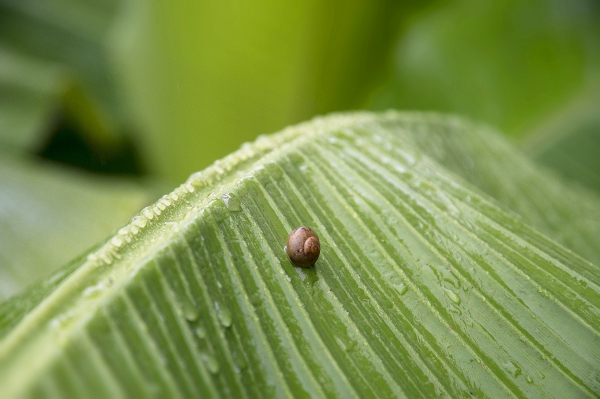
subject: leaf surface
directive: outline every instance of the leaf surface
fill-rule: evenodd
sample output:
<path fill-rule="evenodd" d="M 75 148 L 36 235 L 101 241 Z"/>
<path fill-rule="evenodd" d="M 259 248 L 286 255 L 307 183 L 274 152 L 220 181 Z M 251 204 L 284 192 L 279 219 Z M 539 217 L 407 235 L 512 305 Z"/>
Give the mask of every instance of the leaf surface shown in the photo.
<path fill-rule="evenodd" d="M 0 313 L 0 396 L 196 397 L 201 396 L 254 397 L 513 397 L 593 397 L 600 392 L 600 355 L 597 349 L 600 336 L 600 274 L 597 266 L 533 228 L 528 218 L 483 191 L 506 191 L 524 195 L 512 185 L 542 179 L 536 187 L 528 195 L 529 207 L 565 187 L 515 155 L 508 146 L 478 146 L 494 137 L 482 128 L 451 116 L 394 113 L 334 115 L 289 128 L 279 134 L 257 140 L 200 173 L 150 207 L 97 250 L 72 265 L 49 287 L 7 302 Z M 299 225 L 310 225 L 321 237 L 322 255 L 313 269 L 294 268 L 283 249 L 288 232 Z M 468 151 L 489 151 L 488 174 L 459 175 L 458 159 L 445 158 L 462 140 Z M 584 225 L 575 212 L 564 212 L 579 205 L 558 197 L 549 199 L 575 226 Z M 517 163 L 496 180 L 490 180 L 502 155 Z M 598 238 L 581 229 L 578 238 L 597 248 Z"/>
<path fill-rule="evenodd" d="M 28 285 L 43 278 L 108 236 L 129 219 L 130 215 L 157 198 L 151 189 L 142 189 L 140 185 L 123 179 L 102 178 L 83 173 L 78 173 L 46 162 L 18 160 L 5 156 L 0 162 L 0 300 L 4 300 L 20 291 Z"/>

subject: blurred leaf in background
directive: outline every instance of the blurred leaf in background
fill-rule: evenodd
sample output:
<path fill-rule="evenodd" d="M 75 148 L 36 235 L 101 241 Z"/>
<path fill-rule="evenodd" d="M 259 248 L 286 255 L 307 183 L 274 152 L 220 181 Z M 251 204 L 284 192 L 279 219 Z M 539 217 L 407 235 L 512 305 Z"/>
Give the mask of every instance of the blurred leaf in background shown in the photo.
<path fill-rule="evenodd" d="M 438 7 L 415 20 L 405 34 L 398 41 L 394 50 L 394 81 L 387 89 L 392 100 L 385 102 L 386 107 L 433 109 L 466 114 L 500 127 L 509 134 L 518 134 L 520 128 L 534 120 L 576 93 L 584 85 L 586 53 L 584 31 L 580 26 L 585 21 L 586 11 L 581 2 L 564 2 L 531 0 L 498 2 L 463 0 Z"/>
<path fill-rule="evenodd" d="M 1 1 L 0 6 L 0 299 L 13 295 L 32 282 L 41 278 L 93 245 L 123 224 L 142 207 L 156 199 L 158 191 L 153 182 L 142 179 L 144 167 L 128 134 L 129 114 L 114 83 L 115 68 L 110 65 L 108 38 L 114 18 L 118 11 L 118 2 L 47 1 Z"/>
<path fill-rule="evenodd" d="M 94 241 L 122 225 L 126 215 L 131 215 L 194 171 L 199 170 L 257 136 L 313 116 L 339 110 L 363 108 L 424 109 L 455 112 L 498 126 L 521 143 L 526 154 L 590 188 L 600 190 L 599 66 L 600 62 L 599 6 L 590 0 L 458 1 L 307 1 L 291 4 L 269 1 L 208 1 L 146 2 L 139 0 L 0 0 L 0 157 L 8 160 L 1 163 L 0 186 L 7 187 L 22 184 L 18 196 L 2 195 L 2 226 L 33 226 L 19 221 L 29 213 L 54 220 L 87 221 L 84 228 L 74 222 L 43 243 L 45 233 L 18 234 L 22 240 L 40 241 L 37 261 L 24 261 L 19 249 L 31 244 L 1 246 L 3 264 L 21 265 L 21 275 L 40 276 L 55 264 L 49 254 L 47 266 L 37 266 L 49 245 L 67 259 L 82 252 Z M 29 176 L 45 176 L 45 169 L 51 170 L 45 190 L 30 190 Z M 0 241 L 9 242 L 10 229 L 2 229 Z M 72 236 L 91 237 L 76 244 Z M 105 212 L 117 203 L 120 211 Z M 48 162 L 58 162 L 63 166 L 49 167 Z M 22 206 L 23 212 L 7 211 Z M 107 192 L 96 197 L 89 192 Z"/>
<path fill-rule="evenodd" d="M 52 165 L 13 159 L 6 157 L 0 160 L 0 301 L 18 292 L 31 282 L 42 278 L 106 237 L 111 231 L 128 221 L 132 214 L 154 198 L 147 190 L 135 184 L 93 176 L 87 176 Z"/>
<path fill-rule="evenodd" d="M 24 144 L 30 152 L 54 129 L 53 123 L 65 113 L 72 119 L 83 121 L 82 132 L 92 136 L 110 135 L 120 131 L 114 125 L 122 121 L 127 113 L 121 106 L 120 97 L 112 80 L 113 71 L 109 63 L 107 38 L 113 19 L 117 12 L 118 1 L 97 2 L 73 0 L 67 1 L 52 1 L 30 0 L 26 1 L 4 0 L 0 3 L 0 41 L 2 73 L 0 79 L 2 102 L 0 109 L 3 142 L 12 137 L 12 142 Z M 78 90 L 84 94 L 78 94 L 86 100 L 71 101 L 69 94 Z M 85 102 L 93 104 L 91 109 Z M 23 141 L 22 136 L 31 137 Z"/>
<path fill-rule="evenodd" d="M 374 96 L 371 104 L 373 108 L 423 109 L 459 113 L 501 127 L 503 131 L 521 141 L 524 150 L 534 158 L 563 174 L 595 189 L 600 189 L 600 124 L 597 116 L 600 105 L 600 9 L 597 2 L 583 0 L 569 1 L 556 0 L 494 1 L 459 0 L 452 2 L 440 2 L 410 21 L 404 34 L 399 35 L 392 51 L 389 79 Z"/>
<path fill-rule="evenodd" d="M 178 180 L 236 149 L 244 141 L 251 140 L 261 133 L 266 133 L 322 113 L 360 107 L 371 91 L 382 81 L 387 55 L 393 39 L 397 21 L 415 12 L 417 2 L 407 2 L 403 5 L 394 1 L 328 1 L 312 0 L 294 3 L 261 0 L 252 2 L 190 1 L 145 3 L 131 9 L 131 15 L 125 14 L 121 21 L 123 36 L 131 37 L 130 41 L 121 42 L 121 59 L 126 68 L 126 87 L 145 133 L 143 147 L 155 173 Z"/>

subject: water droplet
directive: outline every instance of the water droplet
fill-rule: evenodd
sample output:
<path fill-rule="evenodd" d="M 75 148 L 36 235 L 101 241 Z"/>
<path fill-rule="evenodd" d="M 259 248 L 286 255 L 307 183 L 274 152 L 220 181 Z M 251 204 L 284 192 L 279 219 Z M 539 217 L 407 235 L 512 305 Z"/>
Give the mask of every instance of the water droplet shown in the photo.
<path fill-rule="evenodd" d="M 102 253 L 101 256 L 102 261 L 107 265 L 111 265 L 113 260 L 111 257 L 111 255 L 106 253 Z"/>
<path fill-rule="evenodd" d="M 152 220 L 155 216 L 154 212 L 153 212 L 151 207 L 147 207 L 143 209 L 142 208 L 141 214 L 145 217 L 150 220 Z"/>
<path fill-rule="evenodd" d="M 187 301 L 183 303 L 182 310 L 184 316 L 186 320 L 192 322 L 197 320 L 199 316 L 199 313 L 195 306 L 190 302 Z"/>
<path fill-rule="evenodd" d="M 319 280 L 319 279 L 314 268 L 303 268 L 294 266 L 294 268 L 297 273 L 300 277 L 302 281 L 311 285 L 312 285 Z"/>
<path fill-rule="evenodd" d="M 515 377 L 518 377 L 520 374 L 521 376 L 522 371 L 518 366 L 517 364 L 511 361 L 508 361 L 510 362 L 504 364 L 505 368 Z"/>
<path fill-rule="evenodd" d="M 531 383 L 529 384 L 533 383 L 533 379 L 529 376 L 527 376 L 526 379 L 527 383 Z"/>
<path fill-rule="evenodd" d="M 70 313 L 64 313 L 52 319 L 50 322 L 51 327 L 55 329 L 63 329 L 73 323 L 74 319 L 74 314 Z"/>
<path fill-rule="evenodd" d="M 167 198 L 169 196 L 164 196 L 159 200 L 158 204 L 161 204 L 165 207 L 161 207 L 162 210 L 165 210 L 166 208 L 167 207 L 171 205 L 171 201 Z"/>
<path fill-rule="evenodd" d="M 402 283 L 400 290 L 400 295 L 403 295 L 407 293 L 408 291 L 408 286 L 403 284 Z"/>
<path fill-rule="evenodd" d="M 520 368 L 516 368 L 514 372 L 514 376 L 517 377 L 520 375 L 521 375 L 522 371 Z"/>
<path fill-rule="evenodd" d="M 201 327 L 197 327 L 194 329 L 194 333 L 199 339 L 203 339 L 206 337 L 206 333 L 204 329 Z"/>
<path fill-rule="evenodd" d="M 303 269 L 299 267 L 294 267 L 295 270 L 300 277 L 303 282 L 307 277 L 307 276 Z"/>
<path fill-rule="evenodd" d="M 443 281 L 447 282 L 452 285 L 456 288 L 459 288 L 460 284 L 460 282 L 456 279 L 454 277 L 450 277 L 447 276 L 443 277 Z"/>
<path fill-rule="evenodd" d="M 145 217 L 141 216 L 136 216 L 131 219 L 132 224 L 133 224 L 140 228 L 144 228 L 147 224 L 147 221 Z"/>
<path fill-rule="evenodd" d="M 85 297 L 95 297 L 99 295 L 106 287 L 105 282 L 103 281 L 93 286 L 89 286 L 84 290 L 83 295 Z"/>
<path fill-rule="evenodd" d="M 234 362 L 236 367 L 236 371 L 239 373 L 247 368 L 247 363 L 243 355 L 237 351 L 232 352 Z"/>
<path fill-rule="evenodd" d="M 451 290 L 449 289 L 444 289 L 447 295 L 453 303 L 460 304 L 461 300 L 458 295 Z"/>
<path fill-rule="evenodd" d="M 226 193 L 221 196 L 222 200 L 225 205 L 230 211 L 235 212 L 241 211 L 241 203 L 240 199 L 235 196 L 235 194 L 230 193 Z"/>
<path fill-rule="evenodd" d="M 254 308 L 257 308 L 261 306 L 263 302 L 263 299 L 259 291 L 256 292 L 250 296 L 250 301 Z"/>
<path fill-rule="evenodd" d="M 220 371 L 220 366 L 218 362 L 215 357 L 209 354 L 203 353 L 201 357 L 206 366 L 208 370 L 211 374 L 216 374 Z"/>
<path fill-rule="evenodd" d="M 222 326 L 226 328 L 230 327 L 232 323 L 232 316 L 230 310 L 222 306 L 217 302 L 214 303 L 214 304 L 217 315 Z"/>
<path fill-rule="evenodd" d="M 450 305 L 448 308 L 449 311 L 458 315 L 462 315 L 462 312 L 458 307 Z"/>

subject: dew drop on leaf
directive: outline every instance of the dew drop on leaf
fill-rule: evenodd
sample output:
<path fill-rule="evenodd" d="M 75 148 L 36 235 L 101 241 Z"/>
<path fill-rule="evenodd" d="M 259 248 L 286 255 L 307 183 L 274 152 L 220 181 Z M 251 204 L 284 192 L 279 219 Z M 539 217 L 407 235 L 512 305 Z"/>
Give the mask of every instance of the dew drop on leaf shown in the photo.
<path fill-rule="evenodd" d="M 449 289 L 444 289 L 447 295 L 453 303 L 460 304 L 461 300 L 459 296 L 456 293 Z"/>
<path fill-rule="evenodd" d="M 187 320 L 191 322 L 195 321 L 198 319 L 199 315 L 198 311 L 192 303 L 188 301 L 185 301 L 182 307 L 182 311 L 185 318 Z"/>
<path fill-rule="evenodd" d="M 239 199 L 235 194 L 231 193 L 226 193 L 221 196 L 221 198 L 223 202 L 229 211 L 235 212 L 239 212 L 241 209 L 241 203 Z"/>
<path fill-rule="evenodd" d="M 222 326 L 226 328 L 230 327 L 232 323 L 232 316 L 230 310 L 225 307 L 224 307 L 217 302 L 214 303 L 214 304 L 217 315 L 218 318 Z"/>
<path fill-rule="evenodd" d="M 403 295 L 407 293 L 408 291 L 408 286 L 403 284 L 402 285 L 400 288 L 400 295 Z"/>
<path fill-rule="evenodd" d="M 218 362 L 215 357 L 209 354 L 203 353 L 201 357 L 206 366 L 207 370 L 212 374 L 216 374 L 220 371 L 220 366 Z"/>
<path fill-rule="evenodd" d="M 234 351 L 232 354 L 236 369 L 238 373 L 246 369 L 247 367 L 247 363 L 243 355 L 238 351 Z"/>
<path fill-rule="evenodd" d="M 514 372 L 514 376 L 517 377 L 520 375 L 521 375 L 522 372 L 520 368 L 516 368 L 516 370 Z"/>
<path fill-rule="evenodd" d="M 194 333 L 199 339 L 203 339 L 206 337 L 206 333 L 204 329 L 202 327 L 198 327 L 194 329 Z"/>

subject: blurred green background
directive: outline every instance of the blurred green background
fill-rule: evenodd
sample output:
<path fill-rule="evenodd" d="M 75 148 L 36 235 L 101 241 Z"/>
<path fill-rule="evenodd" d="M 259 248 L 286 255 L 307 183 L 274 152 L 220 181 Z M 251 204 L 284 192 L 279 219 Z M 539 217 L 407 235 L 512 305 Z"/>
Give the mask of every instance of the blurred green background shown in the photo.
<path fill-rule="evenodd" d="M 296 2 L 224 0 L 175 1 L 107 0 L 0 0 L 0 301 L 84 251 L 127 221 L 129 217 L 196 172 L 263 133 L 269 133 L 320 114 L 353 109 L 416 109 L 458 113 L 497 127 L 528 155 L 567 179 L 574 179 L 591 190 L 600 191 L 600 3 L 589 0 L 422 1 L 310 0 Z"/>

